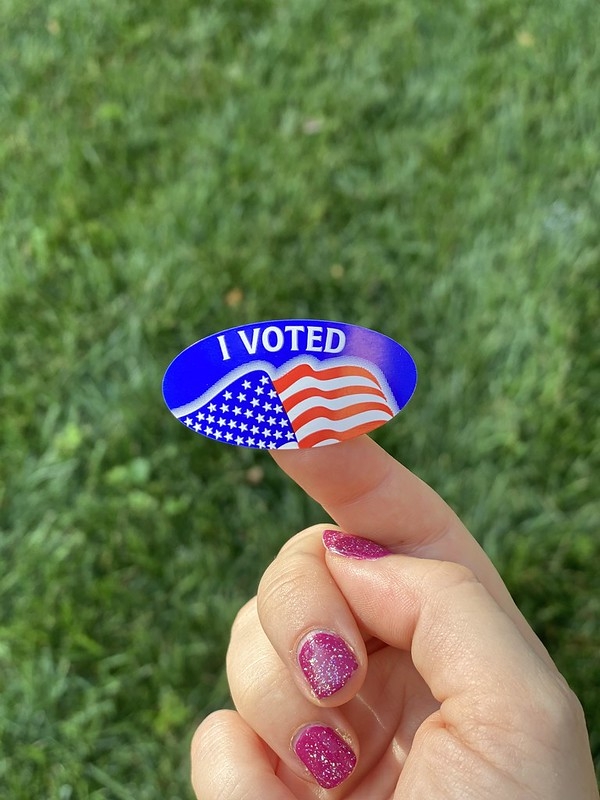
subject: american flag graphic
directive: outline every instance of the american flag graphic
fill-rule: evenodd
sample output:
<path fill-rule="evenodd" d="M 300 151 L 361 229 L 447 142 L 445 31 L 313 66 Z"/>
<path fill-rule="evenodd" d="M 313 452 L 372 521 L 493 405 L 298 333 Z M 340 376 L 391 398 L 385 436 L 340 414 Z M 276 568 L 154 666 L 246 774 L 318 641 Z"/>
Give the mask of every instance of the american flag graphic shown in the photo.
<path fill-rule="evenodd" d="M 296 359 L 276 369 L 262 362 L 234 371 L 230 380 L 223 379 L 197 401 L 173 412 L 178 419 L 189 428 L 210 438 L 235 445 L 260 449 L 307 448 L 335 443 L 375 429 L 393 417 L 395 404 L 373 372 L 365 366 L 347 363 L 346 359 L 332 359 L 324 364 L 300 363 Z"/>

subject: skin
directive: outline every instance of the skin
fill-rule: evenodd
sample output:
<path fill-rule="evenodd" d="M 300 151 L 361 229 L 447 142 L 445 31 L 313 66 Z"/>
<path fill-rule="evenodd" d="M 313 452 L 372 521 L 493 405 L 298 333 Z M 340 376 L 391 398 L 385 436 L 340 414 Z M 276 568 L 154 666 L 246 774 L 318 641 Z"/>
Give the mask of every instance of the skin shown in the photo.
<path fill-rule="evenodd" d="M 192 742 L 192 781 L 198 800 L 310 800 L 327 797 L 360 800 L 462 800 L 498 798 L 509 800 L 599 800 L 584 717 L 579 703 L 513 601 L 491 562 L 459 520 L 437 494 L 365 436 L 333 447 L 273 454 L 280 466 L 329 513 L 343 531 L 378 542 L 393 553 L 377 560 L 356 560 L 330 552 L 323 546 L 322 531 L 332 525 L 316 526 L 291 538 L 264 574 L 257 595 L 237 614 L 226 661 L 235 711 L 217 711 L 201 723 Z M 297 649 L 308 632 L 325 630 L 344 638 L 359 665 L 341 690 L 321 700 L 314 695 L 298 664 Z M 298 731 L 312 722 L 331 726 L 349 743 L 359 759 L 353 773 L 336 788 L 322 789 L 295 755 L 292 744 Z"/>

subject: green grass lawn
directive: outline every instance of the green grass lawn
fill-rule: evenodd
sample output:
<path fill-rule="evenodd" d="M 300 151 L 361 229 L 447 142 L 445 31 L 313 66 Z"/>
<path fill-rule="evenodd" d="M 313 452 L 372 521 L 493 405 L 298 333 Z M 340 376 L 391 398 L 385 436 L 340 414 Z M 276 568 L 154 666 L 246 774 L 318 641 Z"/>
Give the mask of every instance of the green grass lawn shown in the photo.
<path fill-rule="evenodd" d="M 266 0 L 102 0 L 98 2 L 6 0 L 0 7 L 0 515 L 0 794 L 12 800 L 177 800 L 188 797 L 188 743 L 197 720 L 228 700 L 223 663 L 230 621 L 283 541 L 324 515 L 260 453 L 233 449 L 189 434 L 168 414 L 161 397 L 161 377 L 169 361 L 189 343 L 220 329 L 261 319 L 309 316 L 374 327 L 406 345 L 417 361 L 421 382 L 404 413 L 374 438 L 431 484 L 453 505 L 496 562 L 525 613 L 585 705 L 596 762 L 600 766 L 599 394 L 600 234 L 600 6 L 596 0 L 294 0 L 282 4 Z"/>

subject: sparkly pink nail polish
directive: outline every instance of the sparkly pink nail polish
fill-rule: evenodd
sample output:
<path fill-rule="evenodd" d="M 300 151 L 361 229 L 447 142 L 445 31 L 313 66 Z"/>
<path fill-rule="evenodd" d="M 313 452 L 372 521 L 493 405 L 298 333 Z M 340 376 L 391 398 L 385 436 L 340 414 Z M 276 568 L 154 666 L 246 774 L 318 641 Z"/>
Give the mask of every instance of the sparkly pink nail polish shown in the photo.
<path fill-rule="evenodd" d="M 299 647 L 298 656 L 298 661 L 303 673 L 316 697 L 322 699 L 330 696 L 341 690 L 359 666 L 351 650 L 342 638 L 334 634 L 322 631 L 308 633 Z"/>
<path fill-rule="evenodd" d="M 304 728 L 294 740 L 293 747 L 296 754 L 322 788 L 329 789 L 336 787 L 350 776 L 356 765 L 357 760 L 356 755 L 344 739 L 331 728 L 327 726 L 315 724 Z"/>
<path fill-rule="evenodd" d="M 343 556 L 359 560 L 375 560 L 393 553 L 388 549 L 371 540 L 351 535 L 335 530 L 324 530 L 322 537 L 324 546 L 331 552 Z"/>

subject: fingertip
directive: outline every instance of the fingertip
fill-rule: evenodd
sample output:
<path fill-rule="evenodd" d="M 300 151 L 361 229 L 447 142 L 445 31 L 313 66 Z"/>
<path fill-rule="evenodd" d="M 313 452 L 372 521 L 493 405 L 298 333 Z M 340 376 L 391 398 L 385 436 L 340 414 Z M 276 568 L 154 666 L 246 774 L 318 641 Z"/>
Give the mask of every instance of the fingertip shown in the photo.
<path fill-rule="evenodd" d="M 376 542 L 372 540 L 348 534 L 338 529 L 325 529 L 322 534 L 322 541 L 324 546 L 328 552 L 348 558 L 359 560 L 375 560 L 392 554 L 392 551 Z"/>
<path fill-rule="evenodd" d="M 292 747 L 297 757 L 310 773 L 321 788 L 328 789 L 335 788 L 347 780 L 353 773 L 357 763 L 357 754 L 348 735 L 344 735 L 330 726 L 321 724 L 309 724 L 301 728 L 293 738 Z"/>
<path fill-rule="evenodd" d="M 440 540 L 457 521 L 448 506 L 430 487 L 396 460 L 366 434 L 334 445 L 303 450 L 272 451 L 272 457 L 285 473 L 322 506 L 340 527 L 368 536 L 381 543 L 393 546 L 400 544 L 410 551 Z"/>
<path fill-rule="evenodd" d="M 214 781 L 213 775 L 217 782 L 221 780 L 218 765 L 227 763 L 228 757 L 232 742 L 235 736 L 236 713 L 230 710 L 222 709 L 209 714 L 198 726 L 194 732 L 190 746 L 190 777 L 193 788 L 198 798 L 208 796 Z"/>
<path fill-rule="evenodd" d="M 365 672 L 360 667 L 359 658 L 347 642 L 335 632 L 324 630 L 314 630 L 301 638 L 296 650 L 297 660 L 302 676 L 310 691 L 310 699 L 320 702 L 329 701 L 331 705 L 340 705 L 345 702 L 359 690 L 364 674 L 360 679 L 360 683 L 353 679 Z M 351 684 L 351 695 L 349 695 L 347 688 Z"/>

